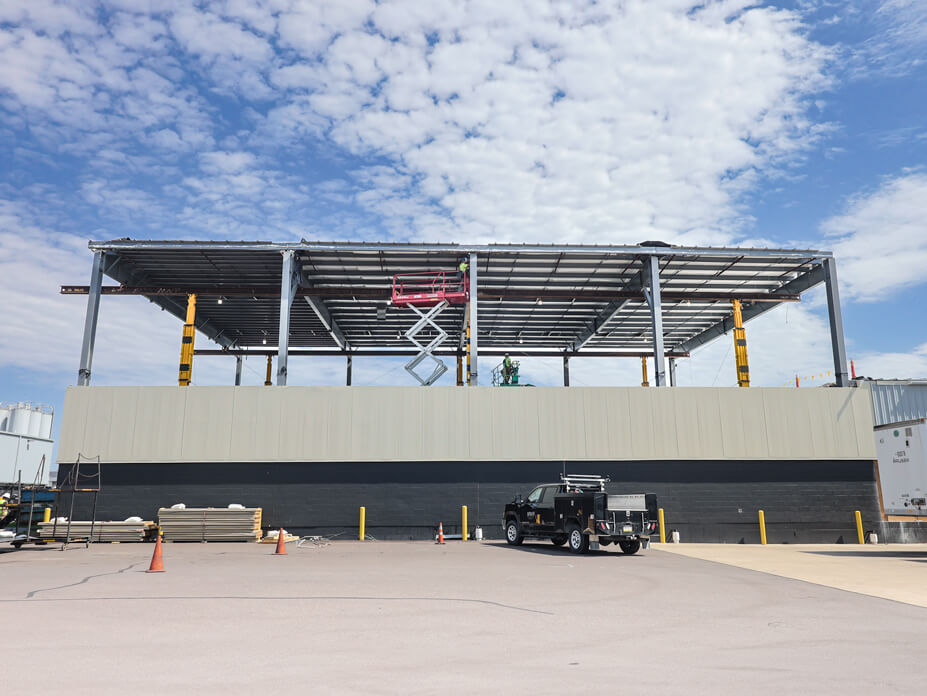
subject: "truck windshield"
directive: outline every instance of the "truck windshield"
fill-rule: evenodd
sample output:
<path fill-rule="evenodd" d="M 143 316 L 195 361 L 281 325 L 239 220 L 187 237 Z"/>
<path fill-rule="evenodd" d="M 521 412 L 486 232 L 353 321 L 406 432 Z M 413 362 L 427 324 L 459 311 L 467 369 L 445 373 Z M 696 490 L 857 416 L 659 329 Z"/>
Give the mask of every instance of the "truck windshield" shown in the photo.
<path fill-rule="evenodd" d="M 543 487 L 537 487 L 529 494 L 527 498 L 527 502 L 536 504 L 539 500 L 544 489 Z"/>

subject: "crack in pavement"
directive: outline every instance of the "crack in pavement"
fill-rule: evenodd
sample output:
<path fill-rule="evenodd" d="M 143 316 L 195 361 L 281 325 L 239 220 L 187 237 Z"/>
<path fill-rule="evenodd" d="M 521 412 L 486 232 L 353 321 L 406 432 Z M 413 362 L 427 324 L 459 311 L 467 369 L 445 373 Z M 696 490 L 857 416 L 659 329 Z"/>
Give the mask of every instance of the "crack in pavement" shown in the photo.
<path fill-rule="evenodd" d="M 554 612 L 515 606 L 489 600 L 447 597 L 387 597 L 365 596 L 292 596 L 270 597 L 242 596 L 178 596 L 92 597 L 46 598 L 32 599 L 35 593 L 82 584 L 91 578 L 100 576 L 90 576 L 82 581 L 69 585 L 30 592 L 25 599 L 0 599 L 0 603 L 41 602 L 119 601 L 135 601 L 206 600 L 210 599 L 225 600 L 270 601 L 344 601 L 348 600 L 363 601 L 412 601 L 435 602 L 458 602 L 482 604 L 517 611 L 547 615 L 554 615 Z M 105 573 L 99 575 L 119 574 L 139 564 L 134 564 L 115 573 Z"/>
<path fill-rule="evenodd" d="M 37 593 L 52 591 L 76 586 L 87 583 L 91 579 L 108 575 L 114 575 L 123 573 L 141 564 L 137 562 L 117 571 L 97 574 L 85 577 L 79 581 L 61 586 L 39 589 L 28 592 L 25 596 L 25 600 L 32 599 Z M 0 601 L 8 602 L 25 601 L 19 600 L 5 599 Z"/>

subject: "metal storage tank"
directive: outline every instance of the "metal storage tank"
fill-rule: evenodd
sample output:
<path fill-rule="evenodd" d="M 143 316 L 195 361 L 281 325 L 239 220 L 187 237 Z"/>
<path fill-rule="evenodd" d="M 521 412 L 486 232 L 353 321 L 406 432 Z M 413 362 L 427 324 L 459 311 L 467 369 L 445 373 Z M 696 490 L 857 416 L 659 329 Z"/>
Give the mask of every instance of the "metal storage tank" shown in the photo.
<path fill-rule="evenodd" d="M 30 405 L 30 409 L 27 434 L 30 437 L 41 437 L 42 417 L 42 412 L 40 407 Z"/>
<path fill-rule="evenodd" d="M 875 426 L 927 418 L 927 380 L 879 380 L 865 381 L 859 380 L 856 385 L 866 385 L 870 388 Z"/>
<path fill-rule="evenodd" d="M 46 439 L 51 439 L 51 435 L 53 422 L 53 410 L 49 408 L 47 412 L 43 411 L 41 414 L 41 424 L 39 437 Z"/>
<path fill-rule="evenodd" d="M 29 426 L 32 412 L 30 406 L 21 402 L 11 408 L 10 423 L 9 432 L 20 435 L 28 435 Z"/>

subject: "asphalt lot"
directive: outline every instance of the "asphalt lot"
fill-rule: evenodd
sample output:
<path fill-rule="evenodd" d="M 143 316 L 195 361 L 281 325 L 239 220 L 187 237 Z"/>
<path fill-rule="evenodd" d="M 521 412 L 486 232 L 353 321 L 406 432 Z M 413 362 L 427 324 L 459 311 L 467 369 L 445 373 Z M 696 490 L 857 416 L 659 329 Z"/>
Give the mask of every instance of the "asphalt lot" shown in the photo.
<path fill-rule="evenodd" d="M 286 557 L 273 557 L 273 546 L 250 544 L 165 544 L 165 574 L 145 574 L 153 547 L 149 544 L 98 545 L 59 552 L 56 547 L 29 547 L 0 555 L 0 601 L 4 625 L 16 629 L 3 645 L 4 687 L 12 693 L 28 687 L 51 694 L 243 693 L 486 694 L 503 693 L 557 694 L 587 690 L 609 692 L 649 689 L 665 694 L 871 694 L 908 689 L 927 677 L 923 654 L 927 609 L 920 607 L 656 549 L 629 558 L 611 549 L 579 558 L 545 543 L 510 548 L 503 543 L 339 542 L 320 548 L 289 545 Z M 848 547 L 815 547 L 819 552 Z"/>

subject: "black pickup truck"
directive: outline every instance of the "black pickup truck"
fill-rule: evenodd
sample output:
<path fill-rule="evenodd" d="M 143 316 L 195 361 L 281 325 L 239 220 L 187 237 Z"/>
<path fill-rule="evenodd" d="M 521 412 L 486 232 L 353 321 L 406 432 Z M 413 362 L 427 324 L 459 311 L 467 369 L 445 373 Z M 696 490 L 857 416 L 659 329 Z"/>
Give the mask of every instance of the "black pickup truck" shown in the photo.
<path fill-rule="evenodd" d="M 524 499 L 519 495 L 505 507 L 502 523 L 507 543 L 518 546 L 526 539 L 548 539 L 558 546 L 568 543 L 571 551 L 581 553 L 614 543 L 626 554 L 633 554 L 649 545 L 649 535 L 656 529 L 657 503 L 655 494 L 616 495 L 605 492 L 609 478 L 587 475 L 564 475 L 560 483 L 539 485 Z"/>

